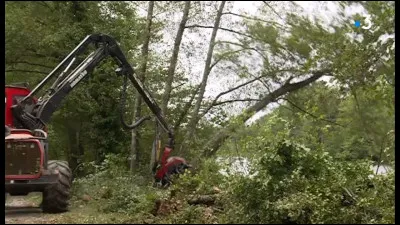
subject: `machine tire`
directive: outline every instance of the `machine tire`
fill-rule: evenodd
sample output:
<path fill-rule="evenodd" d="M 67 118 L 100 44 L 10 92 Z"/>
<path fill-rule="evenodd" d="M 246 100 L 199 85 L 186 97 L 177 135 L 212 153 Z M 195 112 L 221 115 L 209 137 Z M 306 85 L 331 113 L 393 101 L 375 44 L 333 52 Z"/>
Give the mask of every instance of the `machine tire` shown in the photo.
<path fill-rule="evenodd" d="M 53 160 L 48 160 L 48 170 L 59 170 L 59 176 L 58 181 L 55 185 L 50 185 L 44 190 L 42 203 L 41 205 L 43 212 L 48 213 L 60 213 L 68 211 L 68 208 L 70 196 L 70 190 L 72 183 L 72 173 L 69 167 L 67 162 L 63 161 Z"/>

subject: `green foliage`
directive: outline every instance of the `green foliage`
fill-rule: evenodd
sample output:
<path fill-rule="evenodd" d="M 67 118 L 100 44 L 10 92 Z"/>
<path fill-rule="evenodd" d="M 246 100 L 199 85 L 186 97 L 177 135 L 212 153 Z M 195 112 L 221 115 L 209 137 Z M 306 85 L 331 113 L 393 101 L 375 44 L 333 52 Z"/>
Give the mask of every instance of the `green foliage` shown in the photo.
<path fill-rule="evenodd" d="M 182 195 L 193 194 L 206 194 L 213 193 L 213 189 L 221 184 L 226 179 L 223 175 L 218 172 L 222 168 L 214 159 L 209 159 L 202 162 L 201 166 L 197 168 L 196 172 L 191 172 L 190 170 L 186 172 L 177 179 L 175 184 L 173 185 L 173 189 L 179 190 Z"/>
<path fill-rule="evenodd" d="M 88 163 L 84 166 L 91 168 L 92 173 L 82 178 L 79 178 L 74 181 L 74 195 L 78 200 L 84 196 L 89 196 L 92 200 L 97 201 L 97 211 L 104 213 L 120 213 L 136 215 L 141 213 L 144 215 L 149 214 L 154 206 L 155 200 L 163 197 L 163 192 L 155 188 L 149 188 L 151 181 L 144 176 L 133 176 L 126 172 L 127 168 L 122 157 L 118 155 L 113 155 L 111 154 L 106 156 L 105 160 L 99 165 L 92 163 Z"/>
<path fill-rule="evenodd" d="M 394 200 L 390 199 L 394 194 L 393 173 L 385 177 L 368 178 L 371 173 L 368 162 L 344 162 L 335 160 L 321 148 L 310 149 L 284 139 L 273 145 L 266 144 L 264 153 L 255 169 L 258 173 L 252 177 L 237 177 L 231 182 L 232 206 L 236 206 L 230 209 L 225 222 L 232 223 L 286 223 L 290 222 L 301 223 L 376 223 L 394 221 Z M 350 198 L 345 190 L 355 195 Z M 375 187 L 369 188 L 372 183 Z M 384 186 L 382 180 L 386 180 Z"/>
<path fill-rule="evenodd" d="M 292 37 L 287 40 L 288 48 L 288 50 L 294 52 L 298 52 L 301 56 L 305 58 L 309 57 L 311 50 L 312 50 L 310 46 L 305 42 L 301 40 L 299 40 L 293 37 Z"/>
<path fill-rule="evenodd" d="M 377 161 L 382 150 L 387 149 L 385 154 L 381 158 L 386 164 L 394 159 L 394 143 L 390 139 L 390 133 L 394 128 L 394 113 L 393 103 L 389 103 L 394 96 L 393 88 L 380 78 L 376 85 L 355 90 L 357 99 L 352 95 L 343 95 L 337 86 L 329 86 L 324 82 L 317 82 L 308 87 L 288 95 L 288 101 L 282 104 L 270 114 L 242 132 L 238 132 L 239 142 L 242 142 L 241 149 L 249 155 L 259 152 L 260 146 L 246 146 L 252 136 L 242 137 L 250 133 L 255 136 L 255 142 L 284 137 L 312 147 L 322 146 L 336 158 L 351 160 L 356 159 L 372 159 Z M 385 94 L 385 98 L 378 97 Z M 260 132 L 265 135 L 260 137 Z M 376 89 L 381 90 L 376 93 Z"/>
<path fill-rule="evenodd" d="M 250 33 L 254 32 L 255 34 L 255 38 L 262 40 L 272 45 L 277 43 L 276 42 L 278 37 L 278 32 L 274 26 L 263 26 L 261 23 L 257 22 L 251 27 L 249 27 L 249 31 Z"/>
<path fill-rule="evenodd" d="M 186 207 L 181 211 L 175 215 L 170 219 L 170 223 L 177 224 L 201 224 L 205 222 L 206 222 L 204 218 L 204 207 L 198 206 L 189 206 L 187 207 Z"/>
<path fill-rule="evenodd" d="M 135 7 L 131 7 L 131 2 L 70 2 L 29 2 L 25 3 L 11 2 L 6 4 L 6 79 L 7 83 L 18 82 L 29 82 L 31 87 L 37 84 L 49 72 L 87 35 L 95 33 L 103 33 L 111 35 L 119 41 L 123 50 L 130 59 L 133 55 L 132 51 L 140 45 L 144 26 L 143 19 L 137 15 Z M 69 161 L 71 166 L 74 170 L 82 162 L 94 161 L 99 162 L 109 153 L 128 153 L 130 136 L 128 132 L 122 130 L 119 118 L 119 101 L 120 93 L 119 88 L 123 80 L 114 74 L 115 64 L 110 64 L 108 59 L 95 70 L 90 79 L 85 80 L 67 96 L 59 110 L 55 112 L 50 123 L 50 158 L 62 157 Z M 132 116 L 129 112 L 133 103 L 129 99 L 126 108 L 128 112 L 125 117 L 130 122 Z M 36 73 L 31 71 L 41 71 Z"/>

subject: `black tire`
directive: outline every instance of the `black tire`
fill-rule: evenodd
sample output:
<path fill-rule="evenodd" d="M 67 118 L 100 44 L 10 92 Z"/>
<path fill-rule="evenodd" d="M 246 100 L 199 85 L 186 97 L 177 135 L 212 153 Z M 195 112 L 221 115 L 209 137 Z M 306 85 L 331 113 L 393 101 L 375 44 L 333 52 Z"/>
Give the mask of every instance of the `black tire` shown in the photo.
<path fill-rule="evenodd" d="M 43 193 L 43 198 L 41 206 L 44 213 L 60 213 L 68 211 L 69 202 L 70 196 L 70 190 L 72 183 L 72 173 L 69 167 L 67 162 L 63 161 L 53 160 L 48 160 L 48 169 L 53 171 L 58 169 L 59 173 L 58 183 L 48 186 Z"/>

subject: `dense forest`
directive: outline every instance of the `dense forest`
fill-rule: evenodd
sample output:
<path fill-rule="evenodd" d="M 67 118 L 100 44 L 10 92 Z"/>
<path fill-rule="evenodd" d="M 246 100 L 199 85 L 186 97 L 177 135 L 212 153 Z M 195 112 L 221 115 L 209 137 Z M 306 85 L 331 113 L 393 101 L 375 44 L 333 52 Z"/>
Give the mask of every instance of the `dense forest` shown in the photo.
<path fill-rule="evenodd" d="M 138 129 L 126 131 L 121 124 L 119 112 L 123 79 L 115 74 L 115 66 L 110 59 L 97 68 L 92 75 L 73 90 L 48 124 L 50 158 L 67 160 L 74 174 L 74 187 L 71 208 L 91 209 L 87 214 L 73 215 L 73 222 L 92 223 L 334 223 L 394 223 L 394 169 L 383 175 L 378 175 L 378 167 L 394 168 L 394 16 L 394 2 L 293 2 L 167 1 L 163 2 L 87 1 L 46 1 L 18 2 L 6 2 L 5 21 L 5 42 L 6 84 L 25 82 L 32 89 L 89 34 L 102 33 L 110 35 L 117 40 L 138 75 L 155 98 L 176 135 L 176 144 L 172 154 L 183 157 L 194 166 L 183 175 L 175 178 L 168 189 L 153 188 L 151 171 L 152 153 L 155 138 L 160 137 L 164 145 L 167 137 L 152 121 L 146 122 Z M 152 113 L 133 87 L 129 85 L 124 117 L 129 122 Z M 370 30 L 355 26 L 354 20 L 372 24 Z M 245 167 L 241 172 L 235 167 Z"/>

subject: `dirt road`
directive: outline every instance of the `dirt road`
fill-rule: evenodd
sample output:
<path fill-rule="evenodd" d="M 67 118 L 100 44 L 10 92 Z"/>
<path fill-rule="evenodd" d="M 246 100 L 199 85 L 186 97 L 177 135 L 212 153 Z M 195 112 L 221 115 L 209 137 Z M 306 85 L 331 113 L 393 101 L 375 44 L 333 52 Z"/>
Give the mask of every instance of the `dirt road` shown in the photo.
<path fill-rule="evenodd" d="M 107 213 L 99 211 L 98 204 L 95 202 L 88 202 L 84 203 L 80 201 L 71 201 L 72 204 L 68 212 L 57 214 L 49 214 L 43 213 L 39 206 L 41 199 L 41 193 L 32 193 L 27 196 L 11 196 L 7 195 L 7 201 L 5 205 L 5 224 L 58 224 L 62 223 L 75 224 L 91 224 L 118 223 L 116 224 L 125 223 L 132 223 L 132 221 L 128 215 L 119 213 Z"/>
<path fill-rule="evenodd" d="M 38 196 L 11 196 L 7 195 L 7 201 L 5 205 L 5 224 L 48 224 L 54 223 L 57 215 L 45 214 L 41 212 L 43 211 L 39 208 L 39 204 L 36 200 Z"/>

